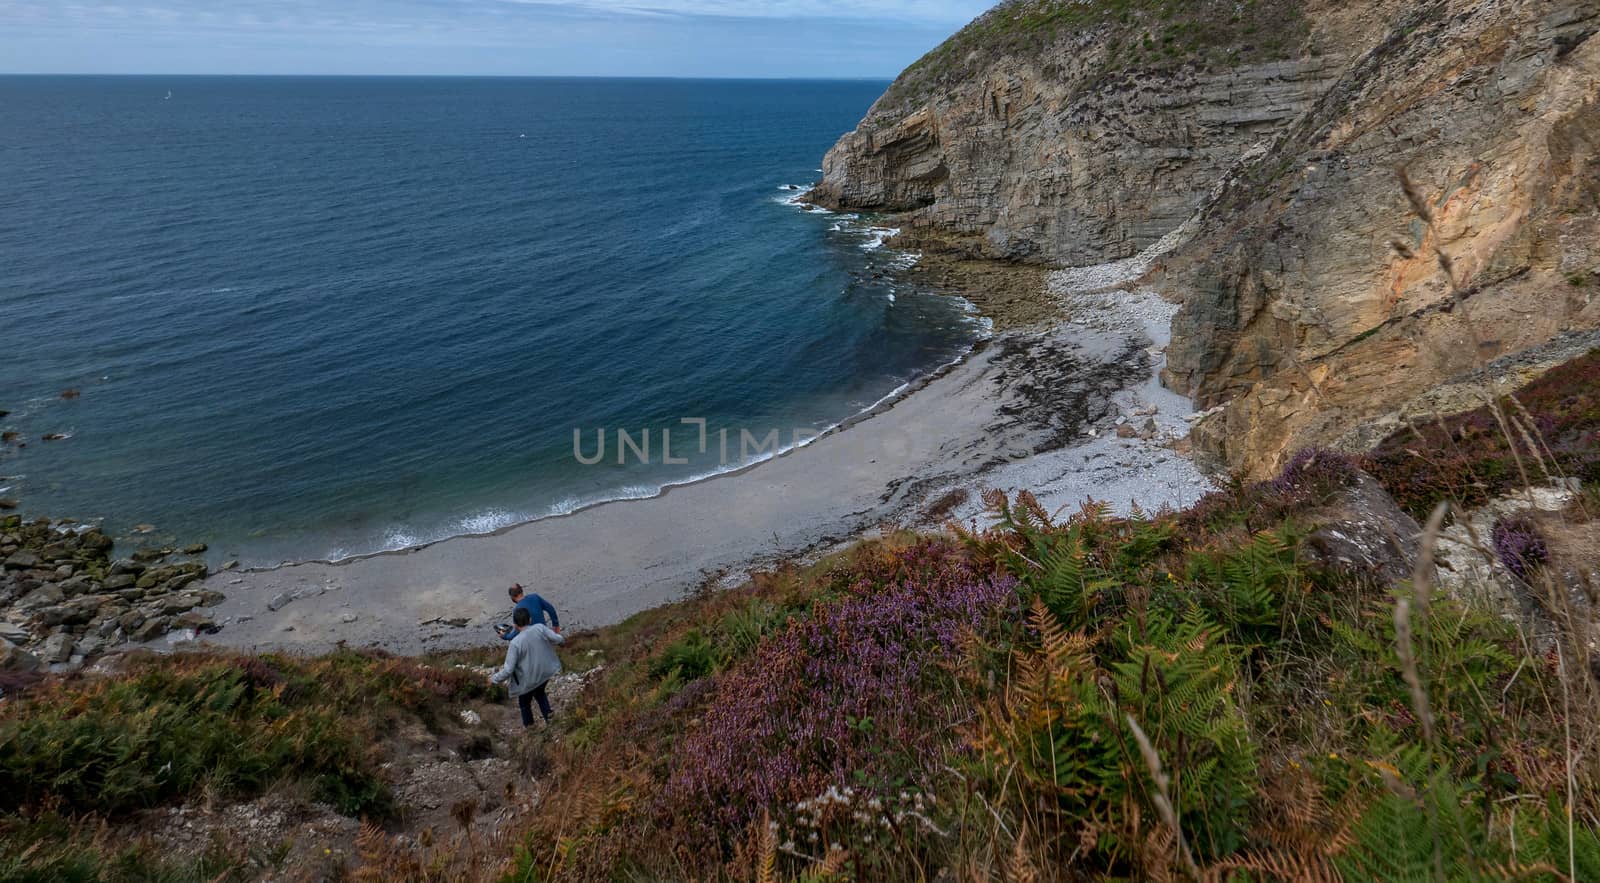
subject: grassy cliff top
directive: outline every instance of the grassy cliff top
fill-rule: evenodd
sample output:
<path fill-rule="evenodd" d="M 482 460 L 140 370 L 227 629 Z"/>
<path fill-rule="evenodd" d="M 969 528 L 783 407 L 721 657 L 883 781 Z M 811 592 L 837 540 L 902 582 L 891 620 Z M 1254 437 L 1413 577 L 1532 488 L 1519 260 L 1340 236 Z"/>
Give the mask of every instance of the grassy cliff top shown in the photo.
<path fill-rule="evenodd" d="M 1045 61 L 1060 70 L 1074 58 L 1088 59 L 1098 51 L 1098 61 L 1085 70 L 1102 75 L 1130 69 L 1166 69 L 1189 63 L 1216 68 L 1299 56 L 1308 33 L 1301 0 L 1008 0 L 994 7 L 908 67 L 873 109 L 896 115 L 975 76 L 1003 57 Z M 1076 38 L 1084 44 L 1064 61 L 1048 61 L 1052 49 Z"/>

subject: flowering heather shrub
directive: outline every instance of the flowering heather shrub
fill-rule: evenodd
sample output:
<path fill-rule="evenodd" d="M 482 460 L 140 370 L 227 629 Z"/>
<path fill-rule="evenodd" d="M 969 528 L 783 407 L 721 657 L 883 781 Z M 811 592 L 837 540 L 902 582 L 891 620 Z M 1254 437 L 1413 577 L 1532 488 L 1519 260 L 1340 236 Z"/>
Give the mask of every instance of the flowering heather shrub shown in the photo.
<path fill-rule="evenodd" d="M 1521 486 L 1524 477 L 1516 462 L 1519 456 L 1531 482 L 1542 483 L 1547 477 L 1538 466 L 1542 459 L 1565 474 L 1590 483 L 1600 482 L 1600 349 L 1554 368 L 1514 394 L 1520 408 L 1508 396 L 1500 401 L 1502 413 L 1525 424 L 1524 408 L 1532 420 L 1532 434 L 1540 450 L 1536 452 L 1520 431 L 1513 429 L 1510 437 L 1487 406 L 1401 430 L 1380 442 L 1362 466 L 1377 477 L 1402 507 L 1418 518 L 1423 518 L 1443 499 L 1471 508 Z"/>
<path fill-rule="evenodd" d="M 944 540 L 926 540 L 906 549 L 886 552 L 857 566 L 843 597 L 820 605 L 809 616 L 764 641 L 755 653 L 721 677 L 716 696 L 697 729 L 678 747 L 658 810 L 661 815 L 699 828 L 703 834 L 742 829 L 766 807 L 791 806 L 836 784 L 873 784 L 939 757 L 952 720 L 952 707 L 927 682 L 959 658 L 966 633 L 984 630 L 1015 610 L 1014 581 L 978 570 L 960 548 Z"/>
<path fill-rule="evenodd" d="M 1208 494 L 1181 516 L 1186 532 L 1191 534 L 1237 522 L 1254 532 L 1275 527 L 1287 517 L 1330 501 L 1340 488 L 1355 484 L 1362 469 L 1354 458 L 1338 452 L 1317 448 L 1307 448 L 1295 454 L 1276 478 L 1248 485 L 1241 485 Z"/>
<path fill-rule="evenodd" d="M 1353 483 L 1358 478 L 1359 468 L 1354 459 L 1346 454 L 1326 449 L 1312 447 L 1301 450 L 1290 459 L 1278 476 L 1266 483 L 1268 488 L 1280 494 L 1304 493 L 1310 491 L 1327 490 Z"/>
<path fill-rule="evenodd" d="M 1492 540 L 1498 560 L 1518 578 L 1526 581 L 1532 568 L 1548 561 L 1548 550 L 1545 542 L 1534 524 L 1523 516 L 1510 516 L 1496 521 L 1492 529 Z"/>

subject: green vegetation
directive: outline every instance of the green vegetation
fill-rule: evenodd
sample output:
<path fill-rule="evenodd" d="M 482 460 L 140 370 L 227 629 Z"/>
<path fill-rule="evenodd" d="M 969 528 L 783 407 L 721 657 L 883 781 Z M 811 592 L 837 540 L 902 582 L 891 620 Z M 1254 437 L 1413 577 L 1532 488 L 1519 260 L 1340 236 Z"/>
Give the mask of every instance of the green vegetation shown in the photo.
<path fill-rule="evenodd" d="M 1594 501 L 1599 350 L 1561 366 L 1493 407 L 1437 420 L 1448 470 L 1396 440 L 1363 462 L 1325 451 L 1302 451 L 1274 480 L 1229 486 L 1186 510 L 1113 517 L 1093 503 L 1062 520 L 1027 494 L 985 496 L 994 527 L 936 535 L 890 534 L 805 567 L 785 566 L 732 591 L 711 591 L 568 642 L 562 652 L 575 669 L 601 665 L 551 737 L 527 737 L 501 759 L 543 782 L 539 801 L 511 805 L 493 837 L 473 837 L 474 802 L 450 807 L 464 833 L 450 843 L 398 838 L 370 825 L 357 837 L 354 868 L 333 857 L 325 865 L 350 880 L 938 879 L 1555 880 L 1600 877 L 1600 730 L 1600 696 L 1593 645 L 1572 619 L 1546 636 L 1424 584 L 1385 582 L 1325 556 L 1307 539 L 1362 481 L 1362 465 L 1418 513 L 1438 498 L 1481 499 L 1509 483 L 1579 474 Z M 460 704 L 488 696 L 480 675 L 454 662 L 488 663 L 495 650 L 418 660 L 344 651 L 313 659 L 205 654 L 129 657 L 116 674 L 42 680 L 6 702 L 0 746 L 0 881 L 245 880 L 248 868 L 282 868 L 287 846 L 220 842 L 196 855 L 166 854 L 134 834 L 142 808 L 246 800 L 281 787 L 381 823 L 397 818 L 387 736 L 406 726 L 444 734 Z M 1493 541 L 1531 585 L 1549 557 L 1534 526 L 1501 521 Z"/>
<path fill-rule="evenodd" d="M 117 845 L 106 841 L 105 831 L 89 824 L 75 823 L 49 813 L 40 817 L 16 819 L 0 827 L 0 879 L 12 883 L 230 883 L 252 879 L 238 863 L 233 851 L 220 844 L 195 858 L 175 859 L 148 845 Z"/>
<path fill-rule="evenodd" d="M 1357 477 L 1350 460 L 1310 453 L 1273 481 L 1217 493 L 1190 511 L 1119 520 L 1094 507 L 1056 523 L 1029 497 L 988 499 L 1000 526 L 953 540 L 902 536 L 868 544 L 804 571 L 789 570 L 738 592 L 675 608 L 583 698 L 576 738 L 551 748 L 556 772 L 515 879 L 928 878 L 946 867 L 962 878 L 1174 877 L 1185 871 L 1218 879 L 1554 879 L 1600 875 L 1596 765 L 1577 750 L 1598 736 L 1594 691 L 1549 655 L 1532 654 L 1515 625 L 1438 594 L 1397 617 L 1395 601 L 1416 591 L 1329 569 L 1302 550 L 1297 518 L 1326 504 Z M 732 610 L 788 610 L 755 641 L 732 641 Z"/>
<path fill-rule="evenodd" d="M 257 657 L 218 653 L 125 657 L 118 674 L 46 681 L 8 700 L 0 726 L 0 880 L 212 880 L 237 864 L 222 857 L 235 854 L 242 844 L 218 844 L 215 854 L 172 863 L 151 847 L 106 837 L 87 820 L 122 821 L 140 810 L 188 800 L 248 800 L 276 787 L 293 787 L 349 816 L 388 820 L 397 810 L 382 770 L 385 737 L 403 720 L 435 727 L 461 701 L 489 696 L 489 689 L 475 673 L 445 665 L 366 652 L 342 651 L 312 659 L 275 655 Z"/>
<path fill-rule="evenodd" d="M 1190 63 L 1208 68 L 1222 68 L 1298 56 L 1308 32 L 1299 0 L 1246 0 L 1237 3 L 1220 0 L 1014 0 L 996 6 L 910 66 L 890 89 L 882 103 L 895 107 L 915 103 L 970 77 L 1002 56 L 1040 57 L 1049 48 L 1073 37 L 1084 37 L 1088 45 L 1070 55 L 1088 57 L 1103 48 L 1095 73 L 1103 75 L 1130 69 L 1166 69 Z"/>
<path fill-rule="evenodd" d="M 1470 508 L 1527 483 L 1545 484 L 1553 479 L 1577 478 L 1589 486 L 1600 485 L 1600 353 L 1599 349 L 1552 369 L 1512 396 L 1503 396 L 1490 405 L 1446 417 L 1421 420 L 1383 440 L 1366 459 L 1366 469 L 1376 475 L 1396 501 L 1418 518 L 1425 518 L 1435 505 L 1447 498 Z"/>

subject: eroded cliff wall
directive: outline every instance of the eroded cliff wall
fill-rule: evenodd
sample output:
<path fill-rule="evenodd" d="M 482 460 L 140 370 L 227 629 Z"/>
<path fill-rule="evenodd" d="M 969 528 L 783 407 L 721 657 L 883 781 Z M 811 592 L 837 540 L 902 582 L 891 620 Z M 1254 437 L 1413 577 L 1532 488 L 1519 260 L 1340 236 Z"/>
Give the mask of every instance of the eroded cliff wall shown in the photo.
<path fill-rule="evenodd" d="M 1193 235 L 1146 280 L 1181 303 L 1166 380 L 1207 407 L 1223 407 L 1196 432 L 1200 449 L 1224 465 L 1261 475 L 1300 445 L 1326 443 L 1453 375 L 1571 328 L 1600 325 L 1600 200 L 1597 180 L 1600 0 L 1434 0 L 1428 3 L 1279 1 L 1179 3 L 1175 0 L 1021 0 L 995 8 L 907 71 L 827 156 L 814 199 L 832 207 L 899 213 L 908 240 L 997 258 L 1076 266 L 1130 256 L 1194 216 Z M 1398 182 L 1397 167 L 1408 167 L 1433 223 L 1416 218 Z M 1438 249 L 1451 261 L 1453 280 L 1439 267 Z"/>
<path fill-rule="evenodd" d="M 813 199 L 829 207 L 903 213 L 901 221 L 911 237 L 953 237 L 981 256 L 1073 265 L 1126 257 L 1153 243 L 1193 214 L 1240 159 L 1304 113 L 1341 75 L 1350 24 L 1341 20 L 1336 31 L 1314 27 L 1300 0 L 1260 0 L 1256 2 L 1030 2 L 1002 3 L 904 73 L 858 125 L 827 154 Z"/>
<path fill-rule="evenodd" d="M 1264 155 L 1238 172 L 1205 211 L 1199 233 L 1167 267 L 1162 288 L 1184 298 L 1169 355 L 1168 384 L 1193 393 L 1202 406 L 1225 405 L 1196 435 L 1201 448 L 1256 475 L 1271 471 L 1289 451 L 1308 444 L 1327 443 L 1450 377 L 1575 328 L 1600 325 L 1600 301 L 1591 278 L 1600 264 L 1600 105 L 1600 2 L 1438 2 L 1411 7 L 1396 17 L 1384 39 L 1353 62 L 1335 86 Z M 1432 223 L 1414 211 L 1400 185 L 1398 169 L 1405 167 Z"/>

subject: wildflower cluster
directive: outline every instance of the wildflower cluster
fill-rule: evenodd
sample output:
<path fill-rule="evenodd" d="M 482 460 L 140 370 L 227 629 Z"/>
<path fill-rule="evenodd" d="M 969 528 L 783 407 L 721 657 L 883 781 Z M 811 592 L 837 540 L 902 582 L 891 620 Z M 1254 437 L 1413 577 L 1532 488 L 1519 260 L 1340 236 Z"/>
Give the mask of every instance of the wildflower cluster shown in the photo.
<path fill-rule="evenodd" d="M 1510 516 L 1496 521 L 1492 529 L 1492 540 L 1496 554 L 1500 562 L 1519 579 L 1527 581 L 1532 569 L 1548 561 L 1548 549 L 1536 526 L 1524 516 Z"/>
<path fill-rule="evenodd" d="M 1287 517 L 1329 501 L 1340 489 L 1354 484 L 1360 476 L 1360 466 L 1351 456 L 1320 448 L 1307 448 L 1294 455 L 1275 478 L 1249 485 L 1241 485 L 1209 494 L 1181 516 L 1187 533 L 1195 533 L 1239 523 L 1253 531 L 1276 527 Z"/>
<path fill-rule="evenodd" d="M 767 639 L 755 653 L 721 678 L 717 693 L 697 730 L 678 749 L 663 795 L 661 811 L 679 819 L 694 819 L 708 831 L 743 828 L 766 807 L 796 804 L 849 782 L 870 788 L 898 775 L 914 775 L 937 751 L 960 712 L 928 686 L 957 661 L 966 634 L 984 631 L 1016 606 L 1012 580 L 981 573 L 957 547 L 943 540 L 926 540 L 858 567 L 842 598 L 818 606 L 810 617 Z"/>
<path fill-rule="evenodd" d="M 779 847 L 782 852 L 819 860 L 828 853 L 848 848 L 870 847 L 877 843 L 885 844 L 891 853 L 899 853 L 903 848 L 894 841 L 907 834 L 919 836 L 946 834 L 929 816 L 938 801 L 934 794 L 908 790 L 882 793 L 848 786 L 830 785 L 815 797 L 795 802 L 792 807 L 792 833 Z"/>
<path fill-rule="evenodd" d="M 1468 509 L 1523 485 L 1525 476 L 1533 482 L 1572 476 L 1590 484 L 1600 482 L 1600 349 L 1596 350 L 1555 368 L 1523 388 L 1491 405 L 1417 424 L 1386 438 L 1367 458 L 1363 468 L 1379 478 L 1391 495 L 1412 514 L 1423 519 L 1439 501 L 1449 499 Z"/>

